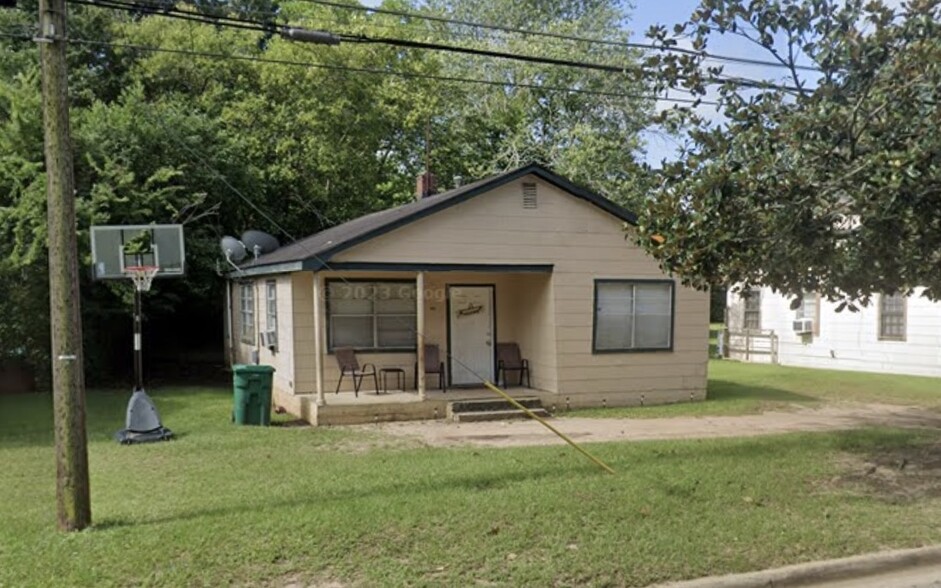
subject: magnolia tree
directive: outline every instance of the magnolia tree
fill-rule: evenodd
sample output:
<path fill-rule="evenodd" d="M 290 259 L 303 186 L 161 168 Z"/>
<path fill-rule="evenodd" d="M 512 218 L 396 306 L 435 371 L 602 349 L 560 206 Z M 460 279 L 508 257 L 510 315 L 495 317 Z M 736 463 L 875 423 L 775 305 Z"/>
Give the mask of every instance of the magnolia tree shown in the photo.
<path fill-rule="evenodd" d="M 664 166 L 633 237 L 687 284 L 698 287 L 722 284 L 769 287 L 799 297 L 801 292 L 815 291 L 853 310 L 879 292 L 909 292 L 920 285 L 931 300 L 941 299 L 941 0 L 911 0 L 894 9 L 878 1 L 786 0 L 704 0 L 688 21 L 670 31 L 656 26 L 650 34 L 664 44 L 670 45 L 674 34 L 687 35 L 696 51 L 708 51 L 710 41 L 719 35 L 741 36 L 781 68 L 786 77 L 756 85 L 732 78 L 699 55 L 665 55 L 650 60 L 663 72 L 662 84 L 682 88 L 719 102 L 718 117 L 709 117 L 702 106 L 661 112 L 660 121 L 675 130 L 686 130 L 688 138 L 681 160 Z"/>

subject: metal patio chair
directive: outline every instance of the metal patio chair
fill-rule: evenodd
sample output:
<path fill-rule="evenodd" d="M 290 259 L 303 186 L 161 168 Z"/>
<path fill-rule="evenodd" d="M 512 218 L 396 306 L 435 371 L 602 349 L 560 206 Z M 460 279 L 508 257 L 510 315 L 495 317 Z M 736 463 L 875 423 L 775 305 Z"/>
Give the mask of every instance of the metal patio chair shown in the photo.
<path fill-rule="evenodd" d="M 444 362 L 440 360 L 439 346 L 436 344 L 424 344 L 424 369 L 425 375 L 437 375 L 438 379 L 439 387 L 443 392 L 447 392 L 447 383 Z M 418 385 L 418 362 L 416 361 L 414 368 L 414 379 L 416 390 Z"/>
<path fill-rule="evenodd" d="M 365 364 L 361 367 L 356 357 L 355 350 L 351 347 L 339 347 L 334 350 L 335 355 L 341 372 L 335 393 L 339 394 L 340 389 L 344 376 L 348 374 L 352 376 L 354 384 L 354 393 L 357 397 L 363 381 L 366 376 L 373 376 L 375 389 L 377 395 L 379 390 L 377 369 L 374 364 L 369 363 Z"/>
<path fill-rule="evenodd" d="M 503 386 L 507 387 L 506 376 L 506 372 L 519 372 L 519 385 L 522 385 L 524 374 L 526 378 L 526 387 L 531 388 L 530 370 L 528 359 L 522 359 L 518 343 L 497 343 L 497 380 L 500 381 L 501 373 Z"/>

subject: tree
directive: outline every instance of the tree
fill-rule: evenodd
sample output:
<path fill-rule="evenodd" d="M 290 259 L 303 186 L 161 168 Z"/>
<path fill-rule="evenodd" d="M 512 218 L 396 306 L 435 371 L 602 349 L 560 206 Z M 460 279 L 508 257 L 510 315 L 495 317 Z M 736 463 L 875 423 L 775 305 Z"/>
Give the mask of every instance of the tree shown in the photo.
<path fill-rule="evenodd" d="M 426 34 L 435 41 L 499 51 L 616 66 L 625 70 L 623 74 L 481 57 L 450 55 L 442 57 L 442 75 L 489 80 L 498 86 L 458 85 L 443 90 L 429 109 L 434 163 L 451 173 L 474 178 L 537 161 L 565 176 L 632 207 L 636 203 L 637 181 L 644 174 L 636 160 L 644 145 L 639 135 L 651 120 L 652 104 L 647 82 L 634 74 L 640 54 L 617 44 L 630 40 L 625 3 L 612 0 L 560 0 L 549 2 L 489 0 L 432 0 L 428 7 L 449 18 L 485 23 L 526 30 L 595 39 L 596 43 L 488 30 L 452 24 L 430 26 Z M 585 93 L 552 90 L 571 87 Z"/>
<path fill-rule="evenodd" d="M 455 54 L 369 43 L 345 43 L 337 48 L 291 42 L 272 34 L 168 19 L 149 10 L 136 13 L 77 5 L 70 8 L 69 58 L 79 242 L 86 268 L 90 262 L 89 225 L 98 224 L 185 223 L 188 273 L 184 280 L 165 280 L 148 295 L 147 314 L 154 325 L 179 324 L 179 338 L 191 341 L 220 330 L 223 261 L 218 248 L 219 237 L 255 228 L 273 232 L 284 242 L 414 198 L 415 177 L 425 164 L 427 135 L 433 169 L 446 189 L 455 174 L 470 179 L 536 159 L 620 200 L 632 195 L 638 134 L 649 111 L 648 100 L 604 93 L 642 94 L 643 84 L 625 76 L 496 60 L 466 60 Z M 3 37 L 0 41 L 0 281 L 10 296 L 0 296 L 0 311 L 11 319 L 0 327 L 0 359 L 13 355 L 41 367 L 48 364 L 48 337 L 36 326 L 31 301 L 45 299 L 45 208 L 38 73 L 35 42 Z M 168 0 L 159 8 L 264 20 L 355 34 L 422 39 L 472 46 L 491 44 L 508 51 L 569 57 L 574 51 L 595 62 L 629 64 L 637 56 L 605 45 L 550 41 L 513 34 L 468 36 L 466 28 L 300 2 L 277 5 L 265 0 L 177 2 Z M 469 19 L 618 40 L 625 40 L 624 15 L 615 0 L 561 0 L 550 4 L 455 1 L 434 6 Z M 115 381 L 129 364 L 122 341 L 129 336 L 131 289 L 125 282 L 91 283 L 90 272 L 81 272 L 87 371 L 92 384 Z M 14 11 L 0 13 L 0 25 L 31 34 L 31 18 Z M 515 83 L 581 88 L 602 93 L 584 94 L 517 87 Z M 427 76 L 487 78 L 500 86 L 441 81 Z M 419 2 L 391 0 L 385 6 L 414 12 Z M 270 58 L 293 64 L 251 61 Z M 179 318 L 188 311 L 199 320 Z"/>
<path fill-rule="evenodd" d="M 851 308 L 880 292 L 908 291 L 925 285 L 924 296 L 941 299 L 941 10 L 939 0 L 912 0 L 896 12 L 879 2 L 815 0 L 704 0 L 688 22 L 678 25 L 674 32 L 691 36 L 693 48 L 705 50 L 717 34 L 744 38 L 786 68 L 787 78 L 755 88 L 727 80 L 717 88 L 722 122 L 713 122 L 694 108 L 665 111 L 660 120 L 675 129 L 689 128 L 687 148 L 679 161 L 665 165 L 649 198 L 634 238 L 686 283 L 701 288 L 715 283 L 770 287 L 789 294 L 816 291 Z M 664 85 L 683 86 L 701 96 L 722 70 L 705 68 L 702 57 L 671 57 L 656 58 L 665 73 Z M 670 43 L 665 27 L 650 32 L 661 43 Z"/>

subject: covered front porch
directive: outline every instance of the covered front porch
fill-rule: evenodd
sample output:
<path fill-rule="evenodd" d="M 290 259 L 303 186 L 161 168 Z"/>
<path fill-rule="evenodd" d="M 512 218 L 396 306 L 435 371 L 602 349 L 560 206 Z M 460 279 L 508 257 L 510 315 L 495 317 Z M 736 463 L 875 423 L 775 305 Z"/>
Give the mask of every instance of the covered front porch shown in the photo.
<path fill-rule="evenodd" d="M 411 420 L 433 420 L 449 418 L 449 404 L 469 400 L 501 400 L 492 390 L 482 387 L 453 389 L 446 392 L 430 389 L 422 400 L 416 391 L 398 390 L 377 394 L 370 390 L 356 397 L 352 393 L 328 394 L 326 404 L 318 406 L 316 394 L 297 395 L 287 399 L 289 404 L 284 408 L 312 424 L 325 426 L 359 424 Z M 557 405 L 556 394 L 543 390 L 521 387 L 509 387 L 506 391 L 512 398 L 520 400 L 538 398 L 543 407 L 551 411 L 565 408 Z"/>
<path fill-rule="evenodd" d="M 369 267 L 334 268 L 294 275 L 295 395 L 276 394 L 275 402 L 315 424 L 345 424 L 394 420 L 444 418 L 448 403 L 458 399 L 494 397 L 494 393 L 483 387 L 483 380 L 496 381 L 498 374 L 497 343 L 515 343 L 529 364 L 531 388 L 518 387 L 517 373 L 508 374 L 514 397 L 552 394 L 556 384 L 551 266 L 464 266 L 425 264 L 420 267 L 373 264 Z M 358 395 L 354 394 L 354 379 L 348 375 L 342 377 L 336 349 L 353 347 L 360 368 L 377 372 L 364 378 Z M 436 348 L 440 365 L 424 365 L 425 354 L 415 352 L 425 346 Z M 309 300 L 298 299 L 297 293 L 310 292 Z"/>

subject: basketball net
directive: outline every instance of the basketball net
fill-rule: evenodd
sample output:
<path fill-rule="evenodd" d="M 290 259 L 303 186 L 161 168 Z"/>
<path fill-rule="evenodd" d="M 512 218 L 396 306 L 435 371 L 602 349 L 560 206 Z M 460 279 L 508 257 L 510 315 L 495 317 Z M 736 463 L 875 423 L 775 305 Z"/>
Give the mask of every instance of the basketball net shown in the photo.
<path fill-rule="evenodd" d="M 132 280 L 137 291 L 142 292 L 149 291 L 153 279 L 159 270 L 159 266 L 129 266 L 124 268 L 124 273 Z"/>

